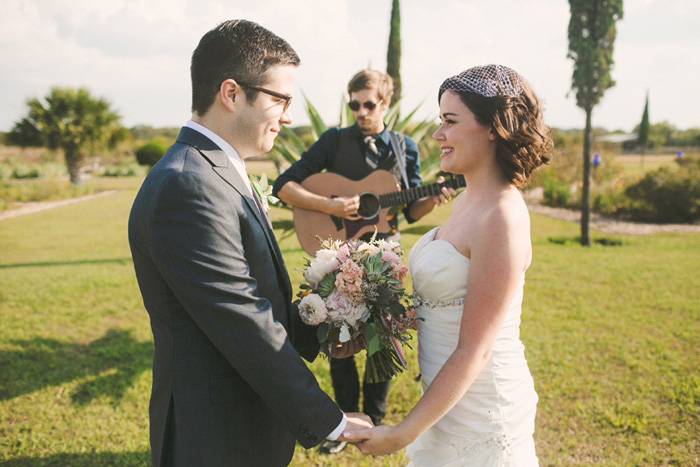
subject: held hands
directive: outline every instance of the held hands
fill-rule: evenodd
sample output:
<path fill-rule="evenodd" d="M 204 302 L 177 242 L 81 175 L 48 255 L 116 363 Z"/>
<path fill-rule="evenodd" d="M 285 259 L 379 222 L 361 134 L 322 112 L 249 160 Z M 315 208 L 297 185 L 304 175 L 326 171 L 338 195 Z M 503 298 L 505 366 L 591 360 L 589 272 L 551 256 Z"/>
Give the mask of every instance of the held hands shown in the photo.
<path fill-rule="evenodd" d="M 398 426 L 381 425 L 370 429 L 352 430 L 347 427 L 343 434 L 344 440 L 354 443 L 364 455 L 381 456 L 389 454 L 404 448 L 410 441 L 402 438 Z"/>
<path fill-rule="evenodd" d="M 346 428 L 338 439 L 338 441 L 354 442 L 356 438 L 348 438 L 347 433 L 365 432 L 374 427 L 370 417 L 362 413 L 346 413 L 347 421 Z"/>
<path fill-rule="evenodd" d="M 439 195 L 432 198 L 433 202 L 434 202 L 435 206 L 448 203 L 452 197 L 456 196 L 456 191 L 452 188 L 442 187 Z M 439 176 L 436 181 L 439 185 L 445 182 L 445 178 L 443 176 Z"/>

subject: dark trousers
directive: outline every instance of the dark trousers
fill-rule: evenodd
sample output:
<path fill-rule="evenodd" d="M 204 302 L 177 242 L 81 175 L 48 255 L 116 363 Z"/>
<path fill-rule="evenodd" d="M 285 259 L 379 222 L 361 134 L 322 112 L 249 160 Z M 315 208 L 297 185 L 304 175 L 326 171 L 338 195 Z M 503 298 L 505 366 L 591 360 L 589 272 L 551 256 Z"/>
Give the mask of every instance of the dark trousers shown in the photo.
<path fill-rule="evenodd" d="M 359 412 L 359 402 L 360 386 L 358 373 L 354 357 L 340 359 L 330 358 L 330 373 L 336 402 L 344 412 Z M 389 388 L 389 381 L 378 383 L 362 383 L 363 407 L 362 412 L 369 416 L 375 425 L 380 424 L 386 414 L 387 406 L 387 396 Z"/>

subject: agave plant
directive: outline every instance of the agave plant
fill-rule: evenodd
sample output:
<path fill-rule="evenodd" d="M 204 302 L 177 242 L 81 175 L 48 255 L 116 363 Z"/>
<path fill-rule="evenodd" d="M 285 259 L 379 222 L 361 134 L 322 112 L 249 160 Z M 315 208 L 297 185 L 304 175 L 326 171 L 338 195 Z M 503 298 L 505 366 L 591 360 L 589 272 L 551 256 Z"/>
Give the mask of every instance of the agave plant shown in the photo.
<path fill-rule="evenodd" d="M 385 117 L 385 123 L 388 129 L 402 133 L 414 140 L 419 146 L 421 153 L 421 175 L 423 179 L 432 179 L 439 169 L 439 154 L 428 135 L 433 126 L 432 121 L 426 120 L 415 123 L 411 122 L 411 119 L 419 108 L 420 104 L 405 117 L 399 119 L 399 107 L 400 99 L 392 104 Z M 310 147 L 310 143 L 305 141 L 289 128 L 283 126 L 281 137 L 277 139 L 273 148 L 269 154 L 270 158 L 280 171 L 282 161 L 286 161 L 291 164 L 299 160 L 304 152 Z M 316 141 L 328 128 L 317 110 L 304 94 L 307 114 L 310 121 L 312 141 Z M 339 117 L 339 127 L 347 127 L 354 121 L 352 113 L 347 104 L 344 94 L 341 103 L 341 109 Z"/>

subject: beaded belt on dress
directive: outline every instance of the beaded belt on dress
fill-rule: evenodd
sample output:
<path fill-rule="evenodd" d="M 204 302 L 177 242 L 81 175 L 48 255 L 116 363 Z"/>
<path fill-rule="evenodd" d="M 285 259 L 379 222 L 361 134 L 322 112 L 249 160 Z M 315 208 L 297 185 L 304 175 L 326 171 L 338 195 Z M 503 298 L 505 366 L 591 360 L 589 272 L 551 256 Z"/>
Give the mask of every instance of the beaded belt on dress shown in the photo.
<path fill-rule="evenodd" d="M 438 301 L 434 301 L 424 298 L 417 293 L 413 293 L 412 299 L 413 297 L 414 306 L 417 307 L 435 308 L 448 307 L 460 306 L 464 305 L 465 300 L 464 297 L 444 301 L 442 300 Z"/>

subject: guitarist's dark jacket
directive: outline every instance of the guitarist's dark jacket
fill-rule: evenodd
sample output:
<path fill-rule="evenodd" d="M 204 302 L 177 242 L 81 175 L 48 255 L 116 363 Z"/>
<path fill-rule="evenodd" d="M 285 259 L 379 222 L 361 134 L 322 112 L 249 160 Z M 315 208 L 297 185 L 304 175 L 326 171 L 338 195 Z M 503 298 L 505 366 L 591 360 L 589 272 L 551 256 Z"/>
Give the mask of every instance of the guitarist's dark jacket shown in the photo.
<path fill-rule="evenodd" d="M 402 134 L 394 133 L 400 136 L 400 144 L 404 159 L 409 186 L 407 187 L 401 175 L 397 161 L 397 156 L 392 148 L 390 131 L 386 129 L 375 136 L 379 162 L 376 169 L 369 166 L 365 160 L 364 152 L 365 148 L 364 137 L 355 125 L 341 129 L 335 128 L 327 130 L 302 156 L 300 160 L 294 163 L 291 167 L 278 177 L 273 186 L 273 193 L 275 197 L 284 184 L 290 181 L 301 183 L 309 176 L 324 171 L 333 172 L 355 181 L 363 179 L 375 170 L 386 170 L 394 175 L 400 181 L 402 190 L 421 185 L 420 168 L 417 144 L 410 138 Z M 414 222 L 409 213 L 410 204 L 403 208 L 404 216 L 409 223 Z M 397 220 L 395 216 L 390 222 L 393 228 L 397 228 Z"/>

